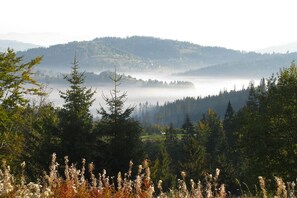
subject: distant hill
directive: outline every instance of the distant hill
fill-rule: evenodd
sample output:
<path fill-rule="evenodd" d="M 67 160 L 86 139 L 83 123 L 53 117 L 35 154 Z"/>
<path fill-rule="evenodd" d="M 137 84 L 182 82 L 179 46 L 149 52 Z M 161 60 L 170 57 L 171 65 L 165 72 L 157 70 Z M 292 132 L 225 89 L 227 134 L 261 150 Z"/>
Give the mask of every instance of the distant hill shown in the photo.
<path fill-rule="evenodd" d="M 129 86 L 133 87 L 150 88 L 175 88 L 173 89 L 184 88 L 188 89 L 191 88 L 195 88 L 193 83 L 188 81 L 178 81 L 166 82 L 155 80 L 150 79 L 148 80 L 137 79 L 129 75 L 126 75 L 122 74 L 121 85 L 121 86 L 125 87 L 129 87 Z M 98 74 L 96 74 L 92 72 L 85 72 L 85 84 L 89 86 L 98 86 L 98 85 L 102 86 L 106 85 L 108 86 L 112 86 L 113 81 L 109 78 L 114 75 L 114 72 L 106 71 L 105 71 Z M 34 74 L 34 79 L 41 83 L 60 85 L 64 85 L 68 82 L 64 79 L 65 74 L 60 73 L 53 76 L 54 75 L 49 75 L 39 71 Z"/>
<path fill-rule="evenodd" d="M 66 44 L 55 45 L 47 48 L 42 48 L 32 49 L 25 52 L 20 52 L 19 55 L 24 55 L 25 58 L 30 59 L 40 55 L 45 55 L 41 67 L 43 68 L 55 70 L 70 70 L 69 64 L 73 59 L 75 53 L 80 63 L 80 66 L 83 70 L 99 72 L 105 70 L 111 69 L 116 65 L 120 71 L 141 71 L 148 70 L 183 71 L 194 68 L 200 68 L 216 64 L 220 64 L 239 59 L 242 55 L 241 52 L 218 47 L 205 47 L 190 43 L 171 40 L 165 40 L 149 37 L 141 37 L 136 36 L 123 39 L 107 37 L 105 38 L 98 38 L 91 41 L 73 42 Z"/>
<path fill-rule="evenodd" d="M 278 73 L 281 68 L 288 67 L 290 66 L 291 62 L 297 58 L 297 53 L 290 53 L 286 54 L 265 54 L 260 58 L 254 59 L 256 58 L 249 58 L 238 61 L 215 65 L 199 69 L 186 71 L 178 74 L 184 76 L 205 76 L 236 77 L 255 78 L 270 77 L 274 73 Z"/>
<path fill-rule="evenodd" d="M 261 53 L 284 53 L 297 52 L 297 42 L 294 42 L 290 43 L 283 45 L 274 46 L 258 50 L 257 51 Z"/>
<path fill-rule="evenodd" d="M 98 38 L 90 41 L 74 42 L 56 45 L 46 48 L 37 48 L 18 53 L 18 55 L 23 55 L 27 60 L 41 55 L 45 56 L 39 68 L 42 69 L 67 72 L 70 70 L 70 63 L 76 53 L 82 70 L 93 72 L 101 72 L 107 70 L 112 70 L 116 65 L 120 72 L 146 72 L 148 71 L 158 73 L 162 72 L 167 73 L 178 73 L 185 76 L 190 75 L 198 76 L 201 75 L 214 76 L 218 75 L 223 76 L 231 76 L 252 78 L 255 76 L 266 76 L 276 72 L 282 67 L 289 66 L 292 60 L 296 59 L 297 53 L 277 54 L 264 54 L 252 52 L 244 52 L 218 47 L 210 47 L 184 42 L 172 40 L 167 40 L 150 37 L 143 37 L 135 36 L 126 38 L 116 38 L 112 37 Z"/>
<path fill-rule="evenodd" d="M 16 51 L 21 51 L 28 50 L 28 49 L 40 47 L 40 46 L 28 43 L 26 43 L 10 40 L 0 40 L 0 52 L 4 52 L 5 51 L 9 48 L 14 49 Z"/>

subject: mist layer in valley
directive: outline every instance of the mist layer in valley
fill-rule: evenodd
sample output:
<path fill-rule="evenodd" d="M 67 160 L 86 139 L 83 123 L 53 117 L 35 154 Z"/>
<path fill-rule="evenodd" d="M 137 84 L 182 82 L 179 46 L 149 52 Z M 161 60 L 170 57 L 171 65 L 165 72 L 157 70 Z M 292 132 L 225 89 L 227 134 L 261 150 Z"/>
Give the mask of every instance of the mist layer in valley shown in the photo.
<path fill-rule="evenodd" d="M 165 75 L 147 74 L 149 75 L 138 73 L 131 73 L 131 76 L 144 80 L 154 79 L 158 79 L 158 81 L 168 82 L 169 83 L 175 81 L 188 81 L 193 83 L 195 87 L 183 88 L 172 88 L 160 87 L 156 88 L 148 87 L 126 86 L 123 84 L 119 86 L 119 90 L 121 90 L 121 93 L 126 92 L 128 97 L 125 105 L 134 105 L 136 106 L 140 103 L 145 103 L 147 102 L 152 105 L 161 105 L 167 102 L 172 102 L 178 99 L 182 99 L 186 97 L 204 97 L 213 95 L 217 95 L 221 92 L 226 91 L 236 90 L 240 90 L 248 87 L 251 81 L 255 83 L 256 86 L 259 82 L 259 79 L 253 79 L 227 78 L 201 77 L 188 77 L 186 78 L 177 76 Z M 110 92 L 113 88 L 112 82 L 109 84 L 92 84 L 92 86 L 86 86 L 95 90 L 96 90 L 95 99 L 96 99 L 90 111 L 96 116 L 96 109 L 100 109 L 100 105 L 105 107 L 105 103 L 103 99 L 102 94 L 110 98 Z M 61 99 L 59 95 L 59 91 L 65 92 L 68 87 L 68 85 L 65 79 L 65 84 L 47 84 L 47 90 L 49 93 L 48 100 L 52 102 L 57 106 L 62 106 L 64 102 L 62 98 Z"/>
<path fill-rule="evenodd" d="M 261 77 L 268 77 L 273 73 L 278 72 L 280 68 L 288 66 L 292 60 L 296 57 L 296 53 L 280 54 L 264 54 L 252 52 L 243 52 L 217 47 L 212 47 L 202 46 L 190 43 L 170 40 L 166 40 L 150 37 L 141 37 L 136 36 L 123 39 L 110 37 L 102 38 L 98 38 L 90 41 L 76 42 L 71 42 L 67 44 L 56 45 L 46 48 L 38 48 L 17 53 L 24 57 L 26 61 L 38 56 L 43 55 L 43 62 L 36 68 L 46 75 L 54 76 L 59 72 L 70 72 L 72 59 L 76 55 L 81 72 L 86 72 L 86 86 L 96 89 L 96 100 L 92 108 L 92 112 L 101 105 L 104 106 L 104 102 L 102 99 L 102 92 L 109 97 L 109 92 L 113 87 L 112 82 L 96 80 L 104 71 L 113 71 L 115 66 L 120 73 L 125 75 L 125 80 L 119 88 L 121 91 L 127 91 L 128 98 L 126 105 L 134 105 L 147 102 L 153 105 L 157 104 L 161 105 L 166 102 L 170 102 L 187 97 L 204 97 L 218 94 L 223 91 L 240 90 L 249 86 L 250 81 L 254 81 L 255 85 L 257 85 Z M 63 78 L 57 79 L 49 79 L 43 83 L 49 83 L 48 88 L 50 93 L 49 100 L 54 102 L 58 106 L 62 105 L 63 101 L 59 96 L 59 90 L 65 91 L 69 85 Z M 104 80 L 109 80 L 107 76 Z M 92 80 L 88 79 L 90 76 Z"/>

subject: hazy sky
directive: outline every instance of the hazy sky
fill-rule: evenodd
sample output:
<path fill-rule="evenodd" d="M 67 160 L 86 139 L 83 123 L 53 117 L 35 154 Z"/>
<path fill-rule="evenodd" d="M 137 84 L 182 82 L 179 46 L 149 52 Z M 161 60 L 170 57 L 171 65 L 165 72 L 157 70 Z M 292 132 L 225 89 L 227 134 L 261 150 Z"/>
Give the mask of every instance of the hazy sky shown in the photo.
<path fill-rule="evenodd" d="M 96 37 L 110 36 L 123 37 L 136 35 L 149 36 L 187 41 L 202 45 L 219 46 L 242 50 L 253 50 L 297 41 L 297 29 L 296 25 L 297 13 L 297 1 L 290 0 L 179 0 L 64 0 L 1 0 L 0 9 L 0 39 L 7 39 L 20 40 L 37 44 L 48 45 L 75 40 L 90 40 Z"/>

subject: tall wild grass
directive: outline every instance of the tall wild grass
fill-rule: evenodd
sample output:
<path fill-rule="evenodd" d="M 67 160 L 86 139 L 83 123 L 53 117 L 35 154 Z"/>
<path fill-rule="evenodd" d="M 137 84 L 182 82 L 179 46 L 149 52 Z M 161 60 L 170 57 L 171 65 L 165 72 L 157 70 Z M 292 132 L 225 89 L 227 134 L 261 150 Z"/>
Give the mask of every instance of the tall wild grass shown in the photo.
<path fill-rule="evenodd" d="M 47 197 L 70 198 L 74 197 L 81 198 L 105 197 L 126 198 L 144 198 L 157 197 L 164 198 L 168 197 L 179 198 L 204 198 L 202 197 L 213 198 L 217 197 L 221 198 L 233 196 L 225 190 L 225 184 L 219 184 L 218 179 L 221 171 L 217 168 L 214 175 L 208 174 L 205 178 L 205 182 L 190 180 L 188 186 L 186 180 L 186 172 L 181 171 L 181 178 L 177 180 L 177 185 L 168 190 L 163 190 L 161 179 L 155 185 L 150 176 L 150 169 L 147 161 L 145 160 L 142 165 L 138 165 L 138 171 L 135 177 L 132 178 L 132 171 L 133 163 L 130 162 L 128 171 L 124 173 L 119 172 L 116 177 L 108 176 L 105 170 L 97 175 L 94 174 L 94 163 L 87 164 L 83 158 L 82 162 L 82 166 L 79 170 L 74 164 L 69 165 L 68 157 L 65 157 L 64 172 L 63 176 L 59 175 L 58 170 L 59 165 L 56 160 L 56 154 L 53 154 L 49 169 L 49 172 L 44 173 L 40 180 L 36 182 L 27 182 L 24 174 L 25 162 L 21 163 L 22 172 L 21 176 L 17 178 L 11 173 L 9 165 L 3 162 L 0 172 L 0 197 Z M 242 197 L 296 197 L 295 183 L 291 182 L 285 183 L 280 177 L 275 177 L 276 187 L 274 195 L 269 195 L 265 186 L 265 181 L 263 177 L 259 177 L 259 184 L 262 191 L 253 196 L 251 195 L 248 196 L 243 194 Z"/>

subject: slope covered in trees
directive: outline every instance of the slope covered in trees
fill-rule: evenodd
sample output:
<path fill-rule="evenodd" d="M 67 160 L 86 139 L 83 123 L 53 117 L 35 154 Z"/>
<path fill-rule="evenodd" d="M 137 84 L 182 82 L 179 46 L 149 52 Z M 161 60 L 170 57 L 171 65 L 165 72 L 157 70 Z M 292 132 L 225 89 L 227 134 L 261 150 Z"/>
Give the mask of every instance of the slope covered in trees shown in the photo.
<path fill-rule="evenodd" d="M 100 72 L 104 70 L 112 70 L 116 65 L 120 72 L 142 72 L 146 71 L 153 72 L 180 73 L 183 75 L 200 75 L 209 76 L 218 75 L 242 77 L 242 76 L 250 78 L 267 76 L 279 70 L 279 68 L 286 66 L 294 59 L 297 53 L 279 54 L 263 54 L 251 52 L 243 52 L 217 47 L 208 47 L 190 43 L 171 40 L 166 40 L 150 37 L 141 37 L 135 36 L 126 38 L 114 38 L 112 37 L 98 38 L 91 41 L 73 42 L 66 44 L 55 45 L 47 48 L 41 48 L 31 49 L 25 52 L 19 52 L 18 55 L 24 55 L 25 60 L 29 60 L 41 54 L 44 55 L 40 68 L 64 72 L 70 69 L 64 65 L 68 65 L 74 53 L 77 53 L 77 57 L 80 61 L 83 70 L 96 72 Z"/>
<path fill-rule="evenodd" d="M 163 178 L 171 178 L 173 172 L 176 176 L 179 169 L 187 169 L 192 178 L 198 179 L 204 177 L 196 172 L 214 172 L 218 167 L 221 171 L 221 181 L 227 184 L 227 188 L 234 194 L 242 194 L 244 191 L 250 195 L 257 191 L 257 187 L 251 187 L 258 181 L 258 176 L 263 176 L 268 181 L 279 180 L 280 175 L 284 180 L 293 181 L 296 177 L 296 170 L 294 167 L 297 158 L 296 135 L 297 128 L 296 124 L 297 106 L 296 100 L 297 88 L 297 66 L 293 62 L 290 67 L 280 71 L 279 75 L 262 81 L 258 87 L 250 86 L 248 96 L 244 106 L 237 110 L 234 110 L 230 101 L 226 106 L 224 118 L 220 118 L 214 110 L 210 109 L 206 111 L 200 119 L 190 119 L 186 115 L 183 126 L 192 126 L 190 130 L 173 128 L 172 125 L 168 126 L 166 131 L 165 140 L 154 141 L 147 141 L 147 145 L 151 148 L 158 148 L 161 142 L 163 141 L 166 149 L 160 148 L 158 155 L 154 155 L 153 149 L 149 156 L 151 160 L 159 163 L 154 166 L 153 171 L 159 172 Z M 266 186 L 269 190 L 273 189 L 273 185 L 269 184 Z M 166 179 L 165 182 L 169 184 L 174 180 Z M 159 156 L 162 155 L 166 160 L 160 161 Z M 166 173 L 161 171 L 163 166 L 166 166 Z M 183 133 L 182 139 L 178 137 L 178 133 Z M 241 192 L 236 190 L 241 188 Z M 293 188 L 289 185 L 289 189 Z"/>
<path fill-rule="evenodd" d="M 84 66 L 82 69 L 90 71 L 94 71 L 107 70 L 117 66 L 120 71 L 139 71 L 155 69 L 171 69 L 183 71 L 186 68 L 195 68 L 230 61 L 241 56 L 241 53 L 233 50 L 228 50 L 223 48 L 213 47 L 205 47 L 185 42 L 181 42 L 170 40 L 164 40 L 148 37 L 139 37 L 135 36 L 124 39 L 107 37 L 108 38 L 98 38 L 91 41 L 75 42 L 71 42 L 67 44 L 55 45 L 48 48 L 41 48 L 28 50 L 27 52 L 20 52 L 19 55 L 24 55 L 29 59 L 39 54 L 44 54 L 44 60 L 40 67 L 51 69 L 68 70 L 65 67 L 72 55 L 76 52 L 79 60 Z"/>
<path fill-rule="evenodd" d="M 0 160 L 7 161 L 18 177 L 20 181 L 24 181 L 24 171 L 30 179 L 37 179 L 43 171 L 48 169 L 48 164 L 50 153 L 57 152 L 61 156 L 57 160 L 54 155 L 51 167 L 52 174 L 48 176 L 49 188 L 57 187 L 59 179 L 51 180 L 51 176 L 56 175 L 60 170 L 56 160 L 60 163 L 64 163 L 67 184 L 62 189 L 73 189 L 73 184 L 79 184 L 78 179 L 85 181 L 89 176 L 92 180 L 93 189 L 98 188 L 94 176 L 105 167 L 111 175 L 110 179 L 114 178 L 118 171 L 125 171 L 130 159 L 138 164 L 145 158 L 144 167 L 140 166 L 136 181 L 142 185 L 138 189 L 149 187 L 160 179 L 164 180 L 162 191 L 169 191 L 169 187 L 180 188 L 175 182 L 183 170 L 179 183 L 188 184 L 194 184 L 191 180 L 198 181 L 212 180 L 214 184 L 214 193 L 218 192 L 216 185 L 220 169 L 220 183 L 224 183 L 232 195 L 239 195 L 243 196 L 255 194 L 261 186 L 252 187 L 257 183 L 258 176 L 263 175 L 269 182 L 282 178 L 286 181 L 294 181 L 296 177 L 297 141 L 296 137 L 297 125 L 297 67 L 293 61 L 289 68 L 282 69 L 278 75 L 262 81 L 259 86 L 255 88 L 252 83 L 248 90 L 241 90 L 249 92 L 241 107 L 235 107 L 235 101 L 226 102 L 222 118 L 214 109 L 207 109 L 200 118 L 193 118 L 190 113 L 184 115 L 183 122 L 180 126 L 174 126 L 174 123 L 158 127 L 164 131 L 162 138 L 141 141 L 141 133 L 146 132 L 136 120 L 131 117 L 134 107 L 125 107 L 127 93 L 119 91 L 120 76 L 115 75 L 111 78 L 114 83 L 109 96 L 103 96 L 107 105 L 97 110 L 102 117 L 95 122 L 89 112 L 89 106 L 94 102 L 93 91 L 84 86 L 84 74 L 79 72 L 77 62 L 74 58 L 71 74 L 64 80 L 70 82 L 69 89 L 59 94 L 66 102 L 61 108 L 55 107 L 52 103 L 46 102 L 44 93 L 41 86 L 32 78 L 33 68 L 41 61 L 41 57 L 35 58 L 28 62 L 23 62 L 22 58 L 17 56 L 14 51 L 10 50 L 0 54 Z M 118 183 L 114 187 L 115 191 L 120 189 L 125 181 L 132 181 L 131 168 L 122 181 L 122 174 L 118 173 Z M 4 171 L 0 175 L 0 182 L 8 182 L 9 169 L 3 162 Z M 99 177 L 99 181 L 108 184 L 109 178 L 104 171 Z M 172 113 L 178 114 L 184 110 L 190 110 L 185 106 L 181 106 Z M 19 166 L 25 160 L 28 168 L 20 170 Z M 39 100 L 29 99 L 26 95 L 40 96 Z M 273 194 L 274 185 L 267 185 L 267 189 Z M 89 162 L 89 175 L 86 174 L 85 166 Z M 75 166 L 83 167 L 81 172 L 77 172 Z M 289 182 L 289 193 L 295 190 Z M 68 165 L 68 161 L 77 163 L 73 167 Z M 213 178 L 206 173 L 216 173 Z M 146 177 L 140 177 L 144 169 Z M 63 160 L 61 155 L 70 155 Z M 279 196 L 284 188 L 277 191 Z M 84 155 L 88 159 L 81 159 Z M 211 107 L 210 103 L 204 106 Z"/>
<path fill-rule="evenodd" d="M 210 108 L 217 112 L 217 113 L 222 119 L 225 112 L 225 108 L 230 100 L 235 110 L 239 110 L 242 106 L 243 107 L 248 98 L 249 89 L 244 89 L 240 91 L 231 91 L 229 92 L 225 91 L 215 96 L 210 96 L 202 98 L 198 97 L 197 98 L 189 97 L 185 97 L 184 99 L 180 99 L 173 102 L 168 102 L 163 105 L 151 105 L 148 103 L 142 103 L 138 105 L 137 112 L 135 112 L 135 116 L 145 125 L 155 124 L 168 125 L 172 122 L 175 127 L 182 127 L 183 122 L 186 115 L 195 120 L 201 119 L 203 115 Z"/>
<path fill-rule="evenodd" d="M 269 76 L 273 73 L 278 72 L 280 68 L 284 67 L 290 64 L 292 60 L 295 60 L 297 53 L 289 53 L 287 54 L 270 54 L 263 55 L 259 59 L 252 56 L 246 58 L 248 59 L 241 60 L 220 64 L 214 65 L 207 67 L 194 70 L 187 71 L 178 75 L 187 76 L 203 76 L 224 77 L 239 77 L 237 76 L 248 78 L 254 77 L 256 78 L 260 78 L 264 76 Z"/>
<path fill-rule="evenodd" d="M 131 87 L 154 88 L 194 88 L 194 84 L 192 82 L 188 81 L 173 81 L 169 82 L 149 79 L 147 80 L 138 79 L 130 75 L 126 75 L 122 74 L 122 83 L 121 81 L 122 86 L 127 87 Z M 100 85 L 102 86 L 111 85 L 112 83 L 110 80 L 110 76 L 114 75 L 114 73 L 110 71 L 105 71 L 98 74 L 97 74 L 93 72 L 84 72 L 85 78 L 85 84 L 89 86 L 96 86 Z M 38 71 L 33 75 L 35 79 L 39 81 L 39 82 L 54 85 L 63 85 L 65 84 L 64 75 L 66 74 L 58 73 L 53 75 L 43 73 L 43 72 Z"/>

